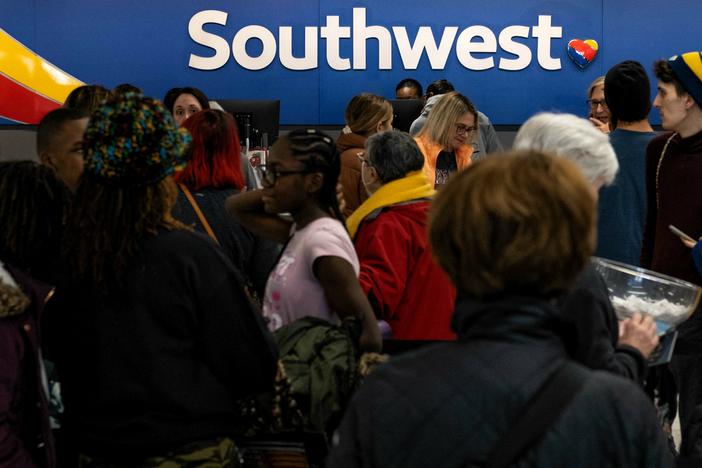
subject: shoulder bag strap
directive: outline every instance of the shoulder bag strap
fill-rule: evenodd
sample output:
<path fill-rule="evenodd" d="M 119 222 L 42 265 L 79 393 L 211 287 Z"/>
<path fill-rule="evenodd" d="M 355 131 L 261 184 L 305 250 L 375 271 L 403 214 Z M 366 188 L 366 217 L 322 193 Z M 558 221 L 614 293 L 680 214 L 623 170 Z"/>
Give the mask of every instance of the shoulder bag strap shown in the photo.
<path fill-rule="evenodd" d="M 546 432 L 569 405 L 575 396 L 583 386 L 587 375 L 576 365 L 566 362 L 558 369 L 538 391 L 529 403 L 519 419 L 501 439 L 489 455 L 485 467 L 490 468 L 505 468 L 510 466 L 514 463 L 530 448 L 540 441 Z"/>
<path fill-rule="evenodd" d="M 188 188 L 182 184 L 178 184 L 179 188 L 182 190 L 192 207 L 198 217 L 200 222 L 211 239 L 219 246 L 221 245 L 210 225 Z M 258 297 L 247 276 L 244 273 L 244 292 L 247 297 L 252 303 L 257 305 L 260 309 L 261 302 Z M 243 275 L 243 272 L 239 273 Z"/>
<path fill-rule="evenodd" d="M 183 184 L 178 184 L 178 185 L 185 195 L 199 219 L 200 222 L 209 236 L 219 245 L 220 244 L 209 223 L 188 188 Z"/>

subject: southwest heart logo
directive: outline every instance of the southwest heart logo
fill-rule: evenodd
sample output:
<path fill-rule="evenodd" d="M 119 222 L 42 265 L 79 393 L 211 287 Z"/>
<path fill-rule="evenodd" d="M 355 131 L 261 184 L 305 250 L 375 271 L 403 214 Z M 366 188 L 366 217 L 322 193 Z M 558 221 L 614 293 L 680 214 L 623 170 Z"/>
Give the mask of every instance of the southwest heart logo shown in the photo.
<path fill-rule="evenodd" d="M 597 42 L 592 39 L 583 40 L 577 39 L 573 39 L 568 42 L 567 51 L 569 57 L 579 68 L 584 69 L 593 61 L 597 54 L 599 47 Z"/>

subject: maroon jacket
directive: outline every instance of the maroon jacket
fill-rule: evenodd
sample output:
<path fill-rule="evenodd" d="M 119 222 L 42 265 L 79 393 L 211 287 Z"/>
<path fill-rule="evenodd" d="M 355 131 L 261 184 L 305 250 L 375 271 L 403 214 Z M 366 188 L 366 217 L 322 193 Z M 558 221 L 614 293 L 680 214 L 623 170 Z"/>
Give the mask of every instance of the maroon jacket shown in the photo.
<path fill-rule="evenodd" d="M 354 243 L 360 262 L 359 280 L 364 291 L 374 303 L 380 318 L 388 322 L 393 331 L 393 338 L 407 340 L 455 340 L 455 335 L 450 326 L 455 303 L 456 291 L 448 277 L 432 258 L 427 233 L 427 214 L 430 204 L 428 200 L 415 200 L 407 203 L 390 206 L 372 213 L 364 219 L 354 239 Z"/>
<path fill-rule="evenodd" d="M 647 214 L 640 266 L 696 284 L 702 284 L 702 279 L 696 269 L 690 250 L 667 227 L 672 224 L 697 240 L 702 234 L 702 197 L 700 197 L 700 182 L 702 178 L 702 131 L 683 140 L 678 134 L 672 138 L 666 152 L 665 158 L 661 162 L 661 153 L 672 133 L 666 133 L 653 138 L 648 146 L 646 164 Z"/>
<path fill-rule="evenodd" d="M 48 406 L 42 383 L 39 346 L 40 340 L 38 325 L 40 314 L 51 291 L 50 287 L 40 284 L 21 272 L 6 266 L 6 270 L 12 275 L 22 291 L 0 281 L 0 467 L 24 468 L 29 467 L 54 467 L 56 464 L 49 420 Z"/>

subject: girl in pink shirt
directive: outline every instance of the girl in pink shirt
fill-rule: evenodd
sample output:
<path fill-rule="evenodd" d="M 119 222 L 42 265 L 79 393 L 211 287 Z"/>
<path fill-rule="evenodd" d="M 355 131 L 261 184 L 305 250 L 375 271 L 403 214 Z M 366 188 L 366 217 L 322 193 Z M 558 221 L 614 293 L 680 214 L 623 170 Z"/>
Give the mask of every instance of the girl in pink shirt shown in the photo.
<path fill-rule="evenodd" d="M 336 189 L 340 168 L 340 159 L 333 140 L 324 134 L 313 130 L 297 130 L 283 137 L 273 146 L 266 165 L 259 167 L 264 189 L 235 195 L 227 199 L 227 209 L 242 224 L 254 232 L 286 245 L 278 263 L 269 277 L 264 297 L 263 312 L 272 330 L 306 316 L 313 316 L 325 319 L 333 323 L 346 316 L 359 316 L 363 326 L 359 345 L 364 350 L 375 351 L 381 348 L 381 337 L 372 309 L 358 282 L 359 264 L 353 245 L 343 224 L 336 196 Z M 292 221 L 281 218 L 279 213 L 290 213 Z"/>

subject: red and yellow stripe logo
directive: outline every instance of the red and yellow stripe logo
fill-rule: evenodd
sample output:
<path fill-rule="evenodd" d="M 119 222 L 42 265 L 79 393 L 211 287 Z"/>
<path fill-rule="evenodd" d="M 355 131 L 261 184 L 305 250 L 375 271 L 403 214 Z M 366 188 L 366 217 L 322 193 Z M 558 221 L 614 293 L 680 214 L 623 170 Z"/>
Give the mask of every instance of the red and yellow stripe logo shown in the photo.
<path fill-rule="evenodd" d="M 60 69 L 31 50 L 0 28 L 0 117 L 20 123 L 37 124 L 45 114 L 54 109 L 61 106 L 70 92 L 77 87 L 83 85 L 81 81 Z"/>

